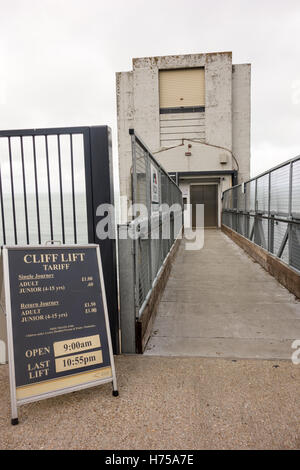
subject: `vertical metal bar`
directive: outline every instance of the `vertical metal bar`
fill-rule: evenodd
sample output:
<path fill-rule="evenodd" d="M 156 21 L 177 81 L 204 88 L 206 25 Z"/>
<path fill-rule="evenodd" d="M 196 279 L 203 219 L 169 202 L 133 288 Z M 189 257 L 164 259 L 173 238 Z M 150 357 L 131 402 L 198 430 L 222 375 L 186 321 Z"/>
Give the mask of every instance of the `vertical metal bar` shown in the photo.
<path fill-rule="evenodd" d="M 135 314 L 137 319 L 139 316 L 139 282 L 140 278 L 139 273 L 139 255 L 138 257 L 139 249 L 139 239 L 137 235 L 137 227 L 135 226 L 134 248 L 134 252 L 135 278 Z M 135 136 L 132 132 L 131 137 L 132 161 L 132 166 L 133 170 L 132 177 L 132 201 L 134 205 L 137 200 L 137 180 L 136 157 L 136 143 Z"/>
<path fill-rule="evenodd" d="M 58 155 L 59 178 L 60 197 L 61 215 L 62 237 L 62 243 L 65 244 L 65 231 L 64 212 L 64 207 L 63 194 L 62 177 L 61 158 L 60 136 L 58 133 L 57 135 Z"/>
<path fill-rule="evenodd" d="M 17 405 L 16 388 L 15 367 L 15 363 L 13 343 L 12 321 L 11 302 L 11 295 L 9 281 L 9 267 L 8 252 L 6 248 L 3 251 L 3 270 L 5 274 L 4 277 L 5 301 L 6 312 L 7 332 L 7 341 L 9 372 L 10 391 L 11 409 L 11 424 L 13 425 L 18 424 L 18 414 Z"/>
<path fill-rule="evenodd" d="M 149 289 L 151 289 L 152 284 L 153 280 L 152 259 L 152 233 L 151 229 L 152 213 L 152 204 L 151 185 L 152 183 L 151 166 L 149 153 L 145 154 L 146 162 L 146 198 L 148 218 L 148 262 L 149 284 Z"/>
<path fill-rule="evenodd" d="M 244 202 L 244 235 L 247 239 L 248 237 L 248 215 L 246 214 L 247 210 L 247 186 L 244 182 L 243 184 Z"/>
<path fill-rule="evenodd" d="M 275 234 L 274 227 L 274 217 L 271 213 L 269 221 L 269 245 L 268 250 L 270 253 L 274 253 L 274 232 Z"/>
<path fill-rule="evenodd" d="M 290 162 L 289 167 L 289 192 L 288 209 L 288 217 L 291 218 L 292 216 L 292 187 L 293 169 L 293 162 Z"/>
<path fill-rule="evenodd" d="M 20 137 L 21 153 L 22 169 L 23 183 L 24 203 L 25 216 L 26 232 L 26 236 L 27 244 L 29 244 L 29 235 L 28 216 L 27 199 L 27 195 L 26 180 L 25 173 L 24 154 L 23 142 L 23 138 L 22 136 Z"/>
<path fill-rule="evenodd" d="M 166 246 L 164 235 L 165 237 L 164 222 L 164 215 L 163 208 L 161 207 L 161 238 L 162 244 L 161 242 L 162 247 L 161 260 L 161 264 L 162 264 L 165 258 L 165 244 Z M 161 170 L 161 186 L 160 190 L 161 196 L 161 205 L 163 205 L 165 202 L 165 176 L 163 172 Z"/>
<path fill-rule="evenodd" d="M 35 137 L 34 135 L 32 136 L 33 142 L 33 149 L 34 169 L 34 177 L 35 183 L 36 203 L 37 218 L 38 238 L 38 243 L 41 244 L 41 239 L 40 220 L 39 200 L 38 185 L 37 170 L 36 151 L 35 141 Z"/>
<path fill-rule="evenodd" d="M 17 246 L 17 236 L 16 217 L 15 202 L 14 183 L 13 168 L 12 161 L 11 142 L 11 137 L 8 137 L 9 155 L 10 170 L 11 186 L 12 206 L 13 214 L 14 234 L 15 243 Z"/>
<path fill-rule="evenodd" d="M 71 170 L 72 190 L 72 197 L 73 213 L 73 217 L 74 237 L 74 242 L 76 245 L 77 241 L 77 236 L 76 217 L 76 210 L 75 191 L 74 172 L 74 168 L 73 149 L 73 141 L 72 134 L 70 134 L 70 144 L 71 164 Z"/>
<path fill-rule="evenodd" d="M 292 232 L 293 228 L 292 219 L 292 190 L 293 170 L 293 162 L 290 162 L 289 169 L 289 191 L 288 212 L 288 220 L 289 218 L 288 227 L 288 241 L 289 245 L 288 250 L 289 254 L 288 259 L 288 264 L 291 265 L 292 261 Z"/>
<path fill-rule="evenodd" d="M 0 194 L 1 210 L 2 226 L 3 240 L 3 244 L 6 245 L 6 237 L 5 220 L 4 208 L 3 199 L 3 191 L 2 182 L 1 165 L 0 167 Z"/>
<path fill-rule="evenodd" d="M 272 171 L 270 171 L 270 205 L 271 223 L 271 252 L 274 253 L 275 239 L 275 226 L 274 215 L 271 214 L 272 193 Z"/>
<path fill-rule="evenodd" d="M 255 202 L 254 207 L 255 215 L 257 215 L 257 209 L 258 205 L 257 196 L 257 177 L 255 180 Z"/>
<path fill-rule="evenodd" d="M 95 224 L 95 213 L 93 191 L 93 183 L 92 160 L 92 156 L 91 137 L 92 129 L 83 130 L 84 148 L 85 177 L 86 195 L 87 224 L 88 226 L 88 243 L 96 243 Z"/>
<path fill-rule="evenodd" d="M 96 214 L 100 204 L 106 203 L 113 204 L 114 199 L 113 188 L 112 165 L 112 154 L 111 131 L 109 127 L 105 126 L 91 126 L 93 127 L 83 129 L 82 133 L 84 137 L 84 148 L 86 200 L 89 242 L 94 239 L 93 243 L 101 244 L 103 269 L 105 274 L 106 292 L 114 350 L 117 354 L 120 345 L 119 328 L 119 317 L 117 287 L 116 259 L 115 240 L 110 237 L 100 241 L 97 234 L 97 224 L 100 216 Z M 114 235 L 114 222 L 112 217 L 111 229 Z M 75 150 L 74 146 L 74 164 L 76 165 Z M 73 135 L 78 132 L 72 130 Z M 75 191 L 77 189 L 75 179 Z M 77 214 L 77 224 L 78 222 L 78 212 Z M 75 177 L 76 175 L 76 166 L 75 167 Z M 75 144 L 75 138 L 72 143 Z"/>
<path fill-rule="evenodd" d="M 250 227 L 250 216 L 249 211 L 246 215 L 246 238 L 249 239 L 250 235 L 249 231 Z"/>
<path fill-rule="evenodd" d="M 168 251 L 169 252 L 171 248 L 172 244 L 172 217 L 173 213 L 169 210 L 170 224 L 169 242 Z M 170 181 L 168 181 L 168 204 L 169 208 L 172 206 L 172 187 L 170 183 Z"/>
<path fill-rule="evenodd" d="M 238 223 L 237 206 L 237 187 L 234 187 L 233 191 L 234 195 L 234 229 L 237 233 L 238 229 Z"/>
<path fill-rule="evenodd" d="M 50 234 L 51 240 L 52 242 L 54 238 L 53 231 L 53 222 L 52 205 L 51 194 L 50 175 L 49 162 L 48 143 L 48 137 L 49 136 L 45 135 L 45 142 L 46 158 L 47 178 L 48 199 L 49 208 L 50 228 Z"/>
<path fill-rule="evenodd" d="M 162 171 L 159 167 L 159 262 L 160 266 L 162 265 L 163 261 L 163 240 L 162 235 L 163 237 L 162 220 L 162 206 L 161 208 L 162 202 Z"/>
<path fill-rule="evenodd" d="M 270 205 L 271 199 L 270 201 L 271 191 L 271 172 L 269 172 L 268 177 L 268 244 L 267 248 L 269 252 L 271 252 L 271 248 L 273 245 L 273 243 L 271 237 L 274 237 L 274 230 L 272 226 L 271 216 L 270 211 Z"/>
<path fill-rule="evenodd" d="M 257 200 L 257 177 L 255 180 L 255 196 L 254 213 L 254 230 L 253 232 L 254 236 L 253 240 L 255 244 L 256 243 L 257 237 L 257 205 L 258 207 Z"/>
<path fill-rule="evenodd" d="M 98 263 L 100 280 L 102 290 L 105 321 L 106 328 L 107 332 L 107 339 L 109 352 L 110 362 L 112 373 L 113 391 L 114 397 L 118 395 L 117 383 L 115 367 L 114 361 L 112 341 L 110 325 L 109 318 L 107 302 L 105 287 L 103 272 L 99 244 L 96 249 Z"/>

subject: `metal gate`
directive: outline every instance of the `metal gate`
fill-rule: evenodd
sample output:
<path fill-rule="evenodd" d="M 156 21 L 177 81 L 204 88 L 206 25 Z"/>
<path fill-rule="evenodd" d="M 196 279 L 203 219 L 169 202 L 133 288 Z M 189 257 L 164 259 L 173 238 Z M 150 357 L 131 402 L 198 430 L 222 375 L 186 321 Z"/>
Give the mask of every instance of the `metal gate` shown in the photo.
<path fill-rule="evenodd" d="M 0 131 L 0 245 L 43 244 L 49 241 L 58 241 L 64 244 L 77 244 L 96 243 L 100 245 L 114 353 L 119 353 L 119 331 L 115 245 L 115 239 L 109 238 L 100 241 L 96 234 L 96 226 L 103 217 L 96 214 L 100 204 L 114 204 L 112 168 L 111 131 L 108 126 L 94 126 Z M 110 221 L 114 227 L 114 220 Z"/>

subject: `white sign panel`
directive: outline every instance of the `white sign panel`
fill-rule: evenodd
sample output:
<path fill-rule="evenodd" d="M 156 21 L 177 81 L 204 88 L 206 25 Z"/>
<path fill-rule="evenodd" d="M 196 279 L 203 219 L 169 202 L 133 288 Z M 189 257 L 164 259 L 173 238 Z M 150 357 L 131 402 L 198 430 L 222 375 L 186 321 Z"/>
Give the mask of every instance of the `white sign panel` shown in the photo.
<path fill-rule="evenodd" d="M 152 165 L 151 166 L 151 201 L 157 203 L 159 203 L 159 191 L 158 176 L 158 172 L 156 168 Z"/>

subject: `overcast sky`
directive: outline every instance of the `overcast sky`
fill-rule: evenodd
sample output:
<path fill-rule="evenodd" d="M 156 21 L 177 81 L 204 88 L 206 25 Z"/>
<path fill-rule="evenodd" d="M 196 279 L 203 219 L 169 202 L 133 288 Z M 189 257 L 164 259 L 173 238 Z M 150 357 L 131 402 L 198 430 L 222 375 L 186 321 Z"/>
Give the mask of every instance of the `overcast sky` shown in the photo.
<path fill-rule="evenodd" d="M 233 52 L 233 63 L 252 63 L 252 89 L 251 172 L 253 176 L 278 163 L 300 154 L 300 0 L 146 0 L 0 0 L 0 129 L 29 128 L 106 124 L 112 128 L 114 139 L 114 155 L 117 156 L 117 136 L 115 82 L 115 72 L 131 70 L 133 57 L 229 51 Z"/>

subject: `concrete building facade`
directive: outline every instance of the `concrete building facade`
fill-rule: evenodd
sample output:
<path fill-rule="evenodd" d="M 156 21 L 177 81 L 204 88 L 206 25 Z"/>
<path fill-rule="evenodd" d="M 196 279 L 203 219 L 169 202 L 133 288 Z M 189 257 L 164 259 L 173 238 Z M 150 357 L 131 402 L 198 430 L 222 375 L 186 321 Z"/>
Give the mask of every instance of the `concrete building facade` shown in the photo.
<path fill-rule="evenodd" d="M 232 65 L 232 52 L 154 57 L 133 59 L 133 70 L 128 72 L 120 72 L 116 73 L 117 99 L 119 167 L 120 183 L 120 196 L 126 196 L 128 205 L 131 201 L 131 168 L 132 162 L 129 129 L 133 127 L 157 159 L 176 181 L 182 190 L 184 201 L 191 208 L 196 204 L 204 203 L 205 227 L 221 226 L 221 202 L 222 192 L 233 185 L 247 180 L 250 176 L 251 68 L 250 64 Z M 192 209 L 185 213 L 185 224 L 195 226 L 194 217 Z M 122 214 L 122 222 L 126 222 L 126 209 L 123 205 Z"/>

